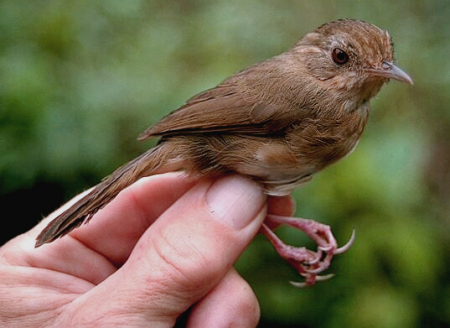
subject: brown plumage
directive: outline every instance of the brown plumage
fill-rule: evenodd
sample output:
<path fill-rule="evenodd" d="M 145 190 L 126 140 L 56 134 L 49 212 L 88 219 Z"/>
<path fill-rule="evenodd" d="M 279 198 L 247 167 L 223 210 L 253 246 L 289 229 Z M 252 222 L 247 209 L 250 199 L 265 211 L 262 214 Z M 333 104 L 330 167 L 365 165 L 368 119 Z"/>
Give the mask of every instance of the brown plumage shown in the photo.
<path fill-rule="evenodd" d="M 393 64 L 393 46 L 389 34 L 375 26 L 361 21 L 351 20 L 340 20 L 323 25 L 305 36 L 289 51 L 239 72 L 227 79 L 218 86 L 193 97 L 185 105 L 168 115 L 141 135 L 141 140 L 153 137 L 161 137 L 159 144 L 134 160 L 126 164 L 107 177 L 87 195 L 51 222 L 38 236 L 36 246 L 50 242 L 66 234 L 88 220 L 115 197 L 123 189 L 142 177 L 170 171 L 184 170 L 193 175 L 214 176 L 229 172 L 235 172 L 246 175 L 262 183 L 270 195 L 287 195 L 298 185 L 309 180 L 313 174 L 350 153 L 361 136 L 369 114 L 369 101 L 390 78 L 412 83 L 408 75 Z"/>

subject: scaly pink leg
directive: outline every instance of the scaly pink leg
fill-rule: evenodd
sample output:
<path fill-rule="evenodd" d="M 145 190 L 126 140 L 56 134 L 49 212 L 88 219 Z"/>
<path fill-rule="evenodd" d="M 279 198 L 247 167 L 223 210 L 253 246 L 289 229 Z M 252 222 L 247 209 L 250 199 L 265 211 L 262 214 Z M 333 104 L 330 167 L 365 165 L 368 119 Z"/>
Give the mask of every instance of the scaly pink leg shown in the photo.
<path fill-rule="evenodd" d="M 353 244 L 355 237 L 355 230 L 347 244 L 339 248 L 329 226 L 307 219 L 280 216 L 268 214 L 265 221 L 271 223 L 288 225 L 304 232 L 318 245 L 318 250 L 314 252 L 303 247 L 294 247 L 283 243 L 273 231 L 268 228 L 266 224 L 263 224 L 261 230 L 267 237 L 281 257 L 289 262 L 298 272 L 302 276 L 306 278 L 304 283 L 291 282 L 294 286 L 301 287 L 312 285 L 317 281 L 322 281 L 330 278 L 334 275 L 319 276 L 318 274 L 322 272 L 328 268 L 334 255 L 341 254 L 347 251 Z"/>

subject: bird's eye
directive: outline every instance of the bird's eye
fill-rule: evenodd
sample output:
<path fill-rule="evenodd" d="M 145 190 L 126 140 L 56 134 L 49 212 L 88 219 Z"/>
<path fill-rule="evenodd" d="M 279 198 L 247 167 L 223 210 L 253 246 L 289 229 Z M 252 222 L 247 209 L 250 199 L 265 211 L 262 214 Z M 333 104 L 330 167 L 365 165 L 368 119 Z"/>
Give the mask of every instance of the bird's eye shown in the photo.
<path fill-rule="evenodd" d="M 332 52 L 332 57 L 335 63 L 342 65 L 348 62 L 349 58 L 348 54 L 342 50 L 338 48 L 334 48 Z"/>

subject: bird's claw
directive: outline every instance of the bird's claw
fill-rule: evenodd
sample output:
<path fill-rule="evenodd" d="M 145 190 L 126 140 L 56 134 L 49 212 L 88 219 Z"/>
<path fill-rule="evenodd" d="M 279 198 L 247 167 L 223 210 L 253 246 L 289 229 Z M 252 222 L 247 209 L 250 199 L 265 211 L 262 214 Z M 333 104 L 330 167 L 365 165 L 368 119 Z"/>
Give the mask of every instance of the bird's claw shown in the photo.
<path fill-rule="evenodd" d="M 344 253 L 350 249 L 354 242 L 356 237 L 356 233 L 355 229 L 353 229 L 352 234 L 349 240 L 345 245 L 340 247 L 341 248 L 337 248 L 334 252 L 335 255 L 339 254 L 343 254 Z"/>
<path fill-rule="evenodd" d="M 321 276 L 317 275 L 314 277 L 315 282 L 324 281 L 331 279 L 334 275 L 335 274 L 327 274 L 329 275 L 325 275 Z M 293 286 L 301 288 L 310 286 L 312 284 L 308 284 L 307 281 L 303 282 L 298 282 L 290 281 L 290 285 L 291 283 Z"/>
<path fill-rule="evenodd" d="M 276 224 L 285 224 L 303 231 L 312 239 L 317 243 L 318 247 L 316 252 L 307 249 L 303 247 L 294 247 L 286 244 L 278 238 L 278 236 L 263 223 L 261 230 L 267 237 L 281 257 L 288 261 L 297 271 L 299 274 L 305 278 L 305 282 L 290 282 L 297 287 L 303 287 L 313 285 L 318 281 L 330 279 L 333 275 L 325 275 L 323 276 L 317 275 L 329 268 L 332 259 L 335 255 L 344 253 L 351 247 L 355 239 L 355 231 L 354 229 L 348 242 L 343 246 L 339 248 L 329 226 L 310 220 L 305 219 L 279 216 L 269 214 L 265 220 Z"/>

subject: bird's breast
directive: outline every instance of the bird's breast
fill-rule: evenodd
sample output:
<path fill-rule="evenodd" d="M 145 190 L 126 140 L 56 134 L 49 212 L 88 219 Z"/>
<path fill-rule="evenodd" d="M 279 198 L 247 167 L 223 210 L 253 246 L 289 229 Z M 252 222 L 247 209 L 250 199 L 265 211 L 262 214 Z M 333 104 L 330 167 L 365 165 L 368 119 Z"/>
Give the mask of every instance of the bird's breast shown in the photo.
<path fill-rule="evenodd" d="M 306 165 L 315 167 L 316 172 L 346 156 L 354 150 L 363 132 L 365 126 L 367 122 L 369 109 L 368 106 L 363 106 L 357 110 L 352 112 L 347 112 L 342 115 L 325 116 L 306 119 L 298 125 L 293 128 L 288 137 L 289 142 L 301 165 Z"/>

